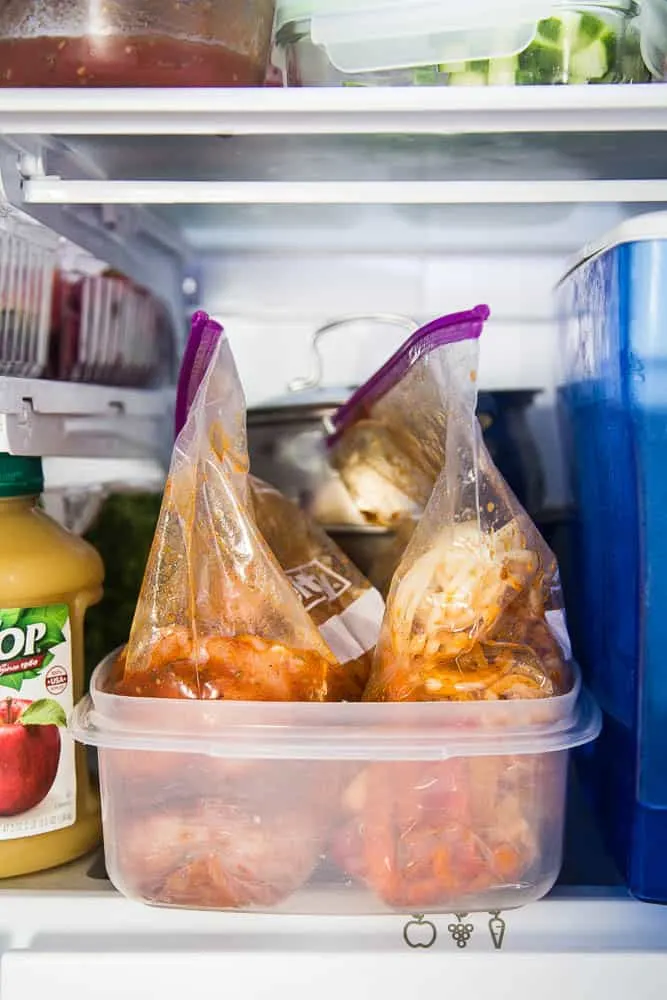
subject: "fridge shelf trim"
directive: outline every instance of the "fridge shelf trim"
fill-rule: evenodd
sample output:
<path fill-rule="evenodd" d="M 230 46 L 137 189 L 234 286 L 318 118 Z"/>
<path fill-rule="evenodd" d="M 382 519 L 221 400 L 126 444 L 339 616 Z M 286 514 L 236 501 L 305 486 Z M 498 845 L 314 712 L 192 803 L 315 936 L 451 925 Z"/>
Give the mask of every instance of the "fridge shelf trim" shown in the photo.
<path fill-rule="evenodd" d="M 201 89 L 8 89 L 0 91 L 0 134 L 74 134 L 83 135 L 128 134 L 155 135 L 253 134 L 438 133 L 581 132 L 667 130 L 667 88 L 654 84 L 464 88 L 325 88 L 293 89 L 271 88 Z"/>
<path fill-rule="evenodd" d="M 301 205 L 352 204 L 375 205 L 486 205 L 565 204 L 652 204 L 667 202 L 667 180 L 658 179 L 578 180 L 434 181 L 409 180 L 401 181 L 210 181 L 113 179 L 71 180 L 48 176 L 30 178 L 23 182 L 24 205 Z"/>

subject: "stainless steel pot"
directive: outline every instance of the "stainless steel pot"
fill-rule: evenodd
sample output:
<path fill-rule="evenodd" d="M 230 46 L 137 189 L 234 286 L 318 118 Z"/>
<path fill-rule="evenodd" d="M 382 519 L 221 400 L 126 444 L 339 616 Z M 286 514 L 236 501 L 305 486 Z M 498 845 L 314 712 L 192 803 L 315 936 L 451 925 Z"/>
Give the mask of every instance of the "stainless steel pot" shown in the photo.
<path fill-rule="evenodd" d="M 322 523 L 364 523 L 351 503 L 336 474 L 329 466 L 325 443 L 333 414 L 349 397 L 356 387 L 325 388 L 321 386 L 324 366 L 321 351 L 322 339 L 334 331 L 362 323 L 401 328 L 407 335 L 418 329 L 418 323 L 407 317 L 388 314 L 372 314 L 343 317 L 329 321 L 315 332 L 312 342 L 312 371 L 309 376 L 295 379 L 288 386 L 288 394 L 272 404 L 249 410 L 247 422 L 250 460 L 253 473 L 270 483 L 310 512 Z"/>
<path fill-rule="evenodd" d="M 372 584 L 385 595 L 392 578 L 397 551 L 395 547 L 396 535 L 391 529 L 370 525 L 346 525 L 326 525 L 326 530 L 331 537 Z"/>

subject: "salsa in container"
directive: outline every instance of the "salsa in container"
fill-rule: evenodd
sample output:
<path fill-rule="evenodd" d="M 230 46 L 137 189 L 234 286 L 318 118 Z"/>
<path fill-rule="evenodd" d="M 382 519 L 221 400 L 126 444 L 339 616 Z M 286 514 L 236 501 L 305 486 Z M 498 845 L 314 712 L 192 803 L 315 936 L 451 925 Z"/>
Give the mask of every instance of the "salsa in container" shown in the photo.
<path fill-rule="evenodd" d="M 266 74 L 275 0 L 192 0 L 186 3 L 175 0 L 56 0 L 44 5 L 40 0 L 8 0 L 0 6 L 0 85 L 10 87 L 103 87 L 242 86 L 262 83 Z"/>

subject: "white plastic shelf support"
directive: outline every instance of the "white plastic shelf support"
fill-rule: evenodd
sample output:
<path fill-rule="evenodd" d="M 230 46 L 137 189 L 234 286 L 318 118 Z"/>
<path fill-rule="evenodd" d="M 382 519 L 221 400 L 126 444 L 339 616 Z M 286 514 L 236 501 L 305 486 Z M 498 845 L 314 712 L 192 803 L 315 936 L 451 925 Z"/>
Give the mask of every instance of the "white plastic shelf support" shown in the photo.
<path fill-rule="evenodd" d="M 165 458 L 170 428 L 173 392 L 166 390 L 140 390 L 34 379 L 0 377 L 0 451 L 23 455 L 88 458 Z"/>
<path fill-rule="evenodd" d="M 667 130 L 667 88 L 648 84 L 627 86 L 446 88 L 337 88 L 133 89 L 77 90 L 59 89 L 31 90 L 3 89 L 0 93 L 0 134 L 142 135 L 263 134 L 424 133 L 583 132 Z"/>

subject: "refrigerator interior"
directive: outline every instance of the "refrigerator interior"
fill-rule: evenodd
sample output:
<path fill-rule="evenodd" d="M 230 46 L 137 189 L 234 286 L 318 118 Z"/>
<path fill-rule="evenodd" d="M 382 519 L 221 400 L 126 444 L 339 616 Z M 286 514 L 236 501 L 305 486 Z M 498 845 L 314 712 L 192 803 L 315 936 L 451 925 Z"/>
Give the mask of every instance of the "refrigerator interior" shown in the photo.
<path fill-rule="evenodd" d="M 310 374 L 313 331 L 332 318 L 380 312 L 405 315 L 419 322 L 488 301 L 493 311 L 481 347 L 480 389 L 540 389 L 530 415 L 546 474 L 546 507 L 562 509 L 571 502 L 555 404 L 561 359 L 553 290 L 572 256 L 627 217 L 667 205 L 667 90 L 658 86 L 305 91 L 7 91 L 0 95 L 0 173 L 7 202 L 145 286 L 162 298 L 181 336 L 188 310 L 201 306 L 226 325 L 250 406 L 284 395 L 291 380 Z M 355 996 L 443 989 L 491 990 L 502 996 L 587 996 L 602 986 L 612 997 L 662 995 L 667 977 L 667 909 L 630 900 L 607 857 L 581 793 L 573 783 L 564 872 L 557 890 L 544 902 L 508 914 L 326 918 L 200 913 L 142 908 L 117 896 L 93 858 L 55 872 L 0 884 L 4 920 L 0 925 L 0 997 L 12 1000 L 49 988 L 51 996 L 78 997 L 93 979 L 96 997 L 181 996 L 195 981 L 201 997 L 217 996 L 227 980 L 245 997 L 267 997 L 283 989 L 303 998 L 315 987 L 326 998 L 343 987 Z M 13 451 L 51 456 L 128 459 L 154 465 L 168 456 L 173 391 L 169 385 L 141 391 L 0 378 L 0 446 Z M 404 339 L 361 323 L 332 333 L 323 344 L 324 385 L 359 385 Z"/>

